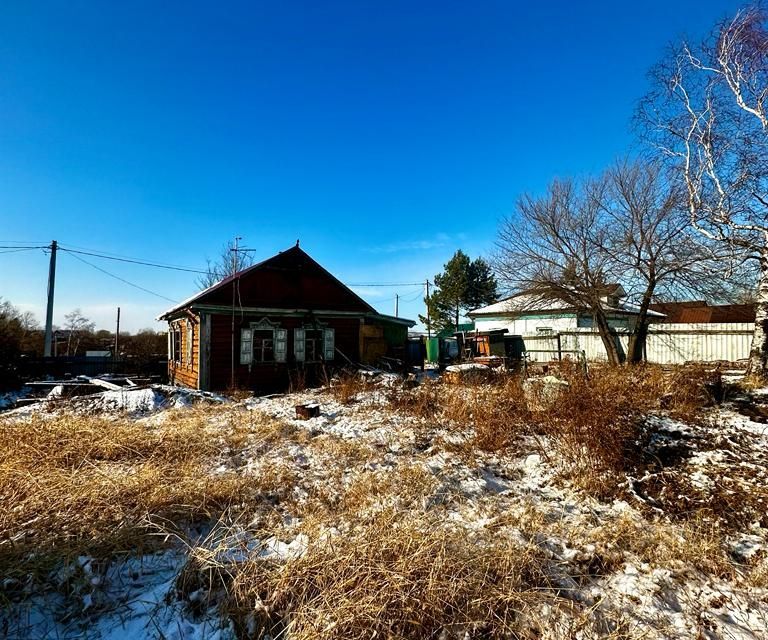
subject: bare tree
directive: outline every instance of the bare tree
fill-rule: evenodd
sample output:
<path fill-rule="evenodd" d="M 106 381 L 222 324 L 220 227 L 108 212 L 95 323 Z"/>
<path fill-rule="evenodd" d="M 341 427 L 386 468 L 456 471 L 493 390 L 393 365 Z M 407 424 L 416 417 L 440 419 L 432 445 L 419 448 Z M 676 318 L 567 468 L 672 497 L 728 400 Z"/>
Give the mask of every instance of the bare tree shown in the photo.
<path fill-rule="evenodd" d="M 94 323 L 84 316 L 79 308 L 78 308 L 65 315 L 65 329 L 68 333 L 67 342 L 67 356 L 76 356 L 82 338 L 87 334 L 92 333 L 95 327 Z"/>
<path fill-rule="evenodd" d="M 626 357 L 631 364 L 642 360 L 649 326 L 650 306 L 658 297 L 677 298 L 694 292 L 720 298 L 724 294 L 719 248 L 694 237 L 684 206 L 683 190 L 667 181 L 660 163 L 622 161 L 595 180 L 589 180 L 579 187 L 572 182 L 555 181 L 544 198 L 523 197 L 518 206 L 518 215 L 503 222 L 497 245 L 499 251 L 496 266 L 501 280 L 515 291 L 533 293 L 541 298 L 561 302 L 593 317 L 610 362 L 616 364 L 624 359 L 609 321 L 618 303 L 635 318 L 629 326 L 629 339 Z M 631 305 L 609 298 L 614 284 L 621 284 Z"/>
<path fill-rule="evenodd" d="M 250 266 L 254 263 L 250 250 L 237 249 L 234 241 L 230 240 L 222 246 L 219 256 L 214 262 L 207 258 L 207 269 L 206 273 L 199 276 L 196 282 L 201 289 L 205 289 L 216 284 L 225 278 Z"/>
<path fill-rule="evenodd" d="M 653 70 L 654 88 L 639 106 L 639 120 L 645 127 L 645 133 L 680 176 L 685 186 L 687 210 L 691 225 L 706 239 L 717 242 L 731 251 L 735 264 L 741 257 L 756 258 L 759 268 L 756 302 L 756 318 L 749 363 L 749 373 L 762 377 L 768 376 L 768 117 L 766 101 L 768 93 L 768 32 L 765 13 L 760 8 L 749 8 L 720 24 L 709 38 L 697 45 L 684 42 Z"/>
<path fill-rule="evenodd" d="M 580 186 L 569 180 L 556 180 L 550 186 L 545 196 L 537 197 L 525 195 L 517 203 L 517 215 L 502 221 L 496 244 L 497 250 L 495 269 L 501 283 L 510 291 L 526 295 L 534 304 L 540 300 L 560 301 L 577 310 L 591 314 L 604 346 L 610 364 L 619 364 L 622 360 L 608 319 L 607 298 L 609 285 L 616 282 L 616 264 L 602 248 L 610 244 L 602 206 L 606 187 L 604 181 L 588 181 Z"/>
<path fill-rule="evenodd" d="M 684 191 L 678 183 L 670 182 L 659 162 L 618 162 L 605 176 L 606 188 L 602 205 L 608 230 L 604 235 L 608 244 L 599 248 L 614 265 L 612 271 L 617 273 L 630 301 L 636 304 L 636 320 L 631 326 L 626 359 L 633 364 L 642 360 L 649 327 L 650 304 L 658 299 L 677 299 L 695 294 L 710 299 L 722 299 L 726 294 L 727 284 L 722 275 L 730 253 L 718 245 L 696 237 L 686 214 Z"/>

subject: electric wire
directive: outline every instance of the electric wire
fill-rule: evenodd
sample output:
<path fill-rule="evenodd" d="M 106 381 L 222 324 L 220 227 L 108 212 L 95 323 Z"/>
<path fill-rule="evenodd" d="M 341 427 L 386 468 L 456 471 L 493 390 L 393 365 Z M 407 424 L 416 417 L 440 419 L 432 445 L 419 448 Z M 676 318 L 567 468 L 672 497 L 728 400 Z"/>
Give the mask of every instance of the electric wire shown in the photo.
<path fill-rule="evenodd" d="M 157 268 L 202 274 L 209 273 L 205 270 L 183 267 L 152 262 L 129 258 L 121 258 L 98 253 L 69 249 L 61 247 L 60 250 L 73 254 L 87 255 L 111 260 L 154 267 Z"/>
<path fill-rule="evenodd" d="M 17 248 L 9 249 L 11 248 L 0 247 L 0 254 L 13 253 L 36 250 L 40 247 L 25 247 Z"/>
<path fill-rule="evenodd" d="M 60 250 L 78 254 L 141 265 L 179 271 L 203 274 L 207 274 L 209 270 L 204 270 L 192 268 L 147 261 L 134 258 L 120 257 L 99 252 L 93 251 L 85 251 L 67 248 L 70 245 L 60 246 Z M 409 286 L 420 286 L 424 284 L 423 282 L 409 282 L 405 283 L 344 283 L 348 286 L 392 287 Z"/>
<path fill-rule="evenodd" d="M 128 285 L 145 292 L 175 304 L 179 301 L 174 300 L 163 295 L 131 282 L 104 269 L 93 264 L 77 255 L 72 254 L 69 252 L 72 256 L 72 257 L 97 270 L 107 275 Z"/>
<path fill-rule="evenodd" d="M 100 251 L 76 247 L 67 243 L 58 243 L 58 250 L 72 254 L 85 255 L 98 258 L 168 270 L 200 274 L 206 274 L 210 271 L 191 267 L 167 264 L 163 263 L 114 254 L 110 254 Z M 358 283 L 343 283 L 349 287 L 378 287 L 387 288 L 421 286 L 425 284 L 424 282 L 362 282 Z M 0 253 L 36 249 L 49 249 L 50 245 L 4 246 L 0 246 Z M 8 243 L 14 243 L 22 241 L 6 241 Z M 95 266 L 83 259 L 84 263 Z"/>

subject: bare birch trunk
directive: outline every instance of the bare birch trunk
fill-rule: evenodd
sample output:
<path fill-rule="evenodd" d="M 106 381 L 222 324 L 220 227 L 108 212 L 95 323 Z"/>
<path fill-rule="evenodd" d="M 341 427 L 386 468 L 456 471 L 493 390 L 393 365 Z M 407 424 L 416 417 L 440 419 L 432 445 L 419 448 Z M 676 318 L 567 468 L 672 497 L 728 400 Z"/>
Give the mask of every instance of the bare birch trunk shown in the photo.
<path fill-rule="evenodd" d="M 760 277 L 755 308 L 756 313 L 754 330 L 750 352 L 747 375 L 763 378 L 768 377 L 768 248 L 763 248 L 760 259 Z"/>

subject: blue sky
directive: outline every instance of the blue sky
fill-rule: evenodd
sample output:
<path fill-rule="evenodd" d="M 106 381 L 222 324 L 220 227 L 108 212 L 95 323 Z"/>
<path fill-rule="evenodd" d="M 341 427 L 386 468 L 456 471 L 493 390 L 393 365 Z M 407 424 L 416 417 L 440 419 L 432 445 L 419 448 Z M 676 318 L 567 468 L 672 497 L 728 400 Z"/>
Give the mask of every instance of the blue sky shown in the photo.
<path fill-rule="evenodd" d="M 65 245 L 197 268 L 237 234 L 260 260 L 301 240 L 302 247 L 346 283 L 414 282 L 433 277 L 458 247 L 474 257 L 492 252 L 496 227 L 522 192 L 541 192 L 553 177 L 595 173 L 632 148 L 631 113 L 647 86 L 646 73 L 668 44 L 685 33 L 698 38 L 741 5 L 728 1 L 576 2 L 256 2 L 234 3 L 78 2 L 32 3 L 5 0 L 0 7 L 0 245 L 57 240 Z M 101 326 L 112 327 L 115 307 L 122 306 L 123 328 L 148 327 L 169 302 L 126 285 L 63 253 L 58 262 L 55 321 L 77 306 Z M 37 250 L 0 254 L 0 296 L 44 319 L 48 257 Z M 80 256 L 115 275 L 176 301 L 195 292 L 194 275 Z M 395 292 L 402 295 L 401 314 L 415 319 L 422 308 L 418 286 L 357 288 L 381 312 L 393 313 Z"/>

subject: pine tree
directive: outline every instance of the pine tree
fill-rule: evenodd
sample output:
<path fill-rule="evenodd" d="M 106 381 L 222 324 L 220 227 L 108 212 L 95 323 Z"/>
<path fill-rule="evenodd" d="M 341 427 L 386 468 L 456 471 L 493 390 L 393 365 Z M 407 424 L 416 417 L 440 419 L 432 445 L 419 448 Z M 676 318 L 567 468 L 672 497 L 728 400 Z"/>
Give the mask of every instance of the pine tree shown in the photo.
<path fill-rule="evenodd" d="M 494 302 L 497 298 L 497 283 L 489 265 L 481 258 L 471 260 L 463 251 L 458 250 L 444 266 L 443 272 L 435 276 L 434 281 L 435 289 L 425 301 L 429 310 L 429 323 L 425 316 L 420 316 L 420 320 L 431 329 L 439 330 L 458 327 L 461 316 L 470 310 Z"/>

